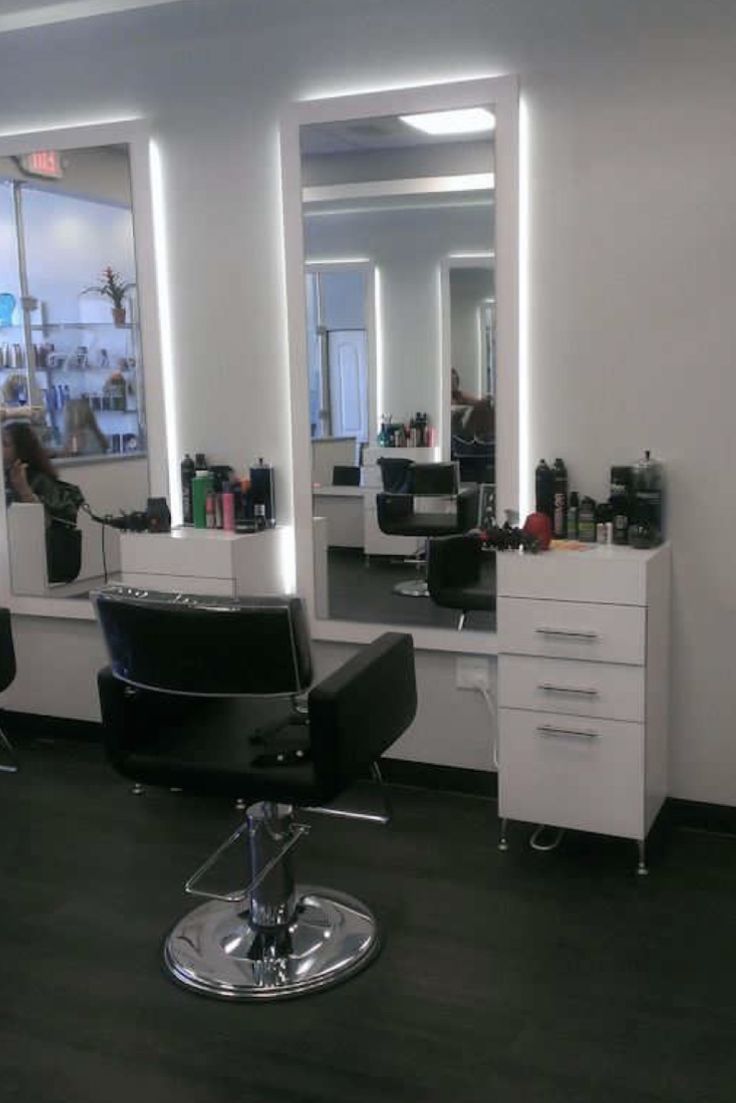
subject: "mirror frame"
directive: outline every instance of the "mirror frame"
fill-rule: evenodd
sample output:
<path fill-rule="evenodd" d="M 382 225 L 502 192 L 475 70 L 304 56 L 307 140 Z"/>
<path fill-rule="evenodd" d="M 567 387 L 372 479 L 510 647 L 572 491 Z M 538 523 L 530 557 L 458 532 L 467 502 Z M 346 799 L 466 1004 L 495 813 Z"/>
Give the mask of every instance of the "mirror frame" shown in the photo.
<path fill-rule="evenodd" d="M 136 273 L 139 295 L 140 336 L 144 372 L 149 490 L 151 496 L 169 496 L 167 441 L 155 255 L 155 246 L 151 173 L 151 138 L 148 126 L 143 120 L 134 119 L 79 127 L 64 127 L 0 136 L 0 156 L 4 157 L 51 148 L 61 151 L 118 144 L 127 144 L 129 152 Z M 66 598 L 17 596 L 12 592 L 6 511 L 3 507 L 0 511 L 0 602 L 15 614 L 81 620 L 95 620 L 91 602 Z"/>
<path fill-rule="evenodd" d="M 300 133 L 301 125 L 493 104 L 496 112 L 495 147 L 495 264 L 497 320 L 497 409 L 503 410 L 496 432 L 497 508 L 519 510 L 519 94 L 517 77 L 511 75 L 304 101 L 290 105 L 281 123 L 282 194 L 283 198 L 292 438 L 292 476 L 297 592 L 306 599 L 312 637 L 318 640 L 363 643 L 374 639 L 378 633 L 397 629 L 395 625 L 324 619 L 316 617 L 312 508 L 311 459 L 306 368 L 306 334 Z M 470 632 L 410 626 L 416 648 L 469 653 L 496 653 L 496 632 Z M 444 405 L 449 402 L 449 380 L 440 380 L 441 407 L 445 421 Z M 441 272 L 438 272 L 438 316 L 441 316 Z M 376 327 L 380 329 L 380 295 Z M 377 336 L 380 371 L 380 331 Z M 438 323 L 438 341 L 443 339 Z"/>

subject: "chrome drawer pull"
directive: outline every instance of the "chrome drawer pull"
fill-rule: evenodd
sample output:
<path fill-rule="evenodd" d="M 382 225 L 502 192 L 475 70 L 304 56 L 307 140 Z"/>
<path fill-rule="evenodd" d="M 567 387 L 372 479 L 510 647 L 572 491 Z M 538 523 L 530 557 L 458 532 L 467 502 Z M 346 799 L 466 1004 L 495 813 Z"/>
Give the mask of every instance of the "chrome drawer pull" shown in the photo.
<path fill-rule="evenodd" d="M 562 728 L 549 725 L 539 725 L 536 730 L 543 735 L 552 735 L 571 736 L 587 738 L 596 738 L 599 733 L 594 731 Z"/>
<path fill-rule="evenodd" d="M 597 640 L 599 637 L 597 632 L 574 630 L 570 630 L 556 629 L 544 627 L 539 627 L 535 630 L 537 634 L 587 640 Z"/>
<path fill-rule="evenodd" d="M 542 683 L 538 685 L 538 689 L 549 692 L 553 692 L 582 695 L 593 697 L 598 695 L 599 691 L 593 688 L 581 688 L 577 687 L 556 685 L 547 683 Z"/>

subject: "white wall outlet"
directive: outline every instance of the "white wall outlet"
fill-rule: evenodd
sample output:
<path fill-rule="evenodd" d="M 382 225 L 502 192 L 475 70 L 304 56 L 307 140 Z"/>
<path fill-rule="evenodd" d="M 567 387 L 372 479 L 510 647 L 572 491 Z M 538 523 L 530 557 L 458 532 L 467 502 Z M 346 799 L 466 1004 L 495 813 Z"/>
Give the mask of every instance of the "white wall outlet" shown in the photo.
<path fill-rule="evenodd" d="M 456 688 L 461 689 L 483 689 L 490 692 L 491 686 L 491 678 L 490 659 L 484 656 L 459 656 L 456 662 Z"/>

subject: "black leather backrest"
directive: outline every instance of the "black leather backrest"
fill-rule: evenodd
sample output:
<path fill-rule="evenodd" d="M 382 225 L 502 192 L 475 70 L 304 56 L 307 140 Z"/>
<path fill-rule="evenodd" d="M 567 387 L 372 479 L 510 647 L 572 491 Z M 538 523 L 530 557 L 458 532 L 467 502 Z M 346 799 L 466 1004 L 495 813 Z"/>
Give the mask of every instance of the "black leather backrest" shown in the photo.
<path fill-rule="evenodd" d="M 383 491 L 389 493 L 408 493 L 409 487 L 410 471 L 414 465 L 412 460 L 400 457 L 379 457 L 378 462 L 381 472 Z"/>
<path fill-rule="evenodd" d="M 455 495 L 458 490 L 459 482 L 458 467 L 455 462 L 447 463 L 417 463 L 412 466 L 410 478 L 410 492 L 416 496 L 427 495 Z"/>
<path fill-rule="evenodd" d="M 92 595 L 104 634 L 114 676 L 132 684 L 166 692 L 211 696 L 284 695 L 303 692 L 313 680 L 306 618 L 301 600 L 291 596 L 229 598 L 203 597 L 144 591 L 113 585 Z"/>
<path fill-rule="evenodd" d="M 332 486 L 360 486 L 360 467 L 351 465 L 333 465 Z"/>

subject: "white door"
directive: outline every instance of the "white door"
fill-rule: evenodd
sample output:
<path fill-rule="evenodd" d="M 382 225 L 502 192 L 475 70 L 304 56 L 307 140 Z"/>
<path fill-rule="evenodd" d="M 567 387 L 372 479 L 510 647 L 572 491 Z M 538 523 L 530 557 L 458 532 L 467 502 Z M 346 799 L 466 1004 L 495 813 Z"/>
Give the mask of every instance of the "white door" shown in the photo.
<path fill-rule="evenodd" d="M 360 440 L 368 440 L 367 363 L 366 334 L 364 330 L 331 330 L 328 334 L 328 354 L 330 389 L 331 432 L 334 437 L 354 437 Z"/>

